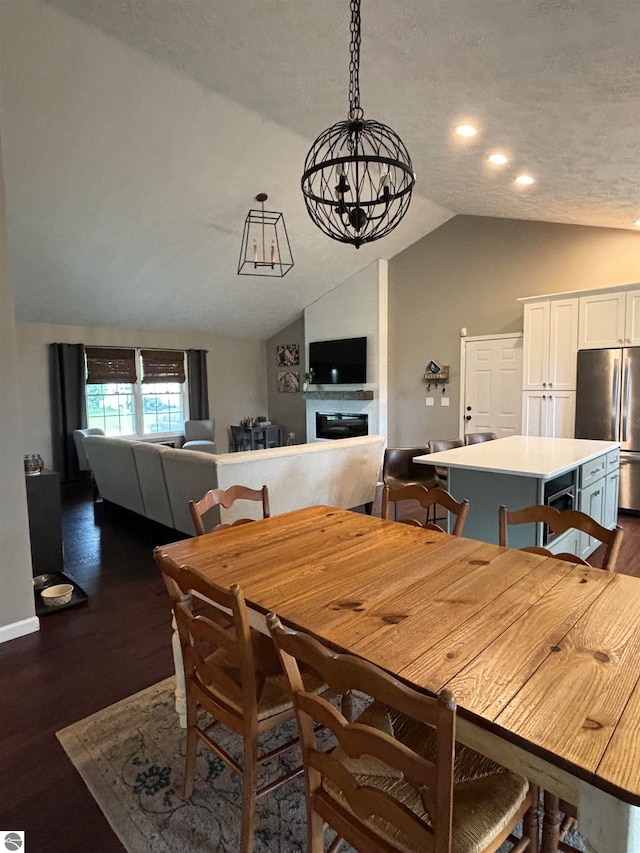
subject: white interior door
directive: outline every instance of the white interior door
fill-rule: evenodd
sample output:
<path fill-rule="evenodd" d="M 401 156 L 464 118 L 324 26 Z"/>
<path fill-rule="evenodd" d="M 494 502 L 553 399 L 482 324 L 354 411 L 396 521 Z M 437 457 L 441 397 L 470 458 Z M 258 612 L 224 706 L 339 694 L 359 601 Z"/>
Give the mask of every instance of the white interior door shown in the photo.
<path fill-rule="evenodd" d="M 502 437 L 521 433 L 522 379 L 522 335 L 500 335 L 495 337 L 463 338 L 464 358 L 464 388 L 462 410 L 464 433 L 471 433 L 491 431 Z"/>

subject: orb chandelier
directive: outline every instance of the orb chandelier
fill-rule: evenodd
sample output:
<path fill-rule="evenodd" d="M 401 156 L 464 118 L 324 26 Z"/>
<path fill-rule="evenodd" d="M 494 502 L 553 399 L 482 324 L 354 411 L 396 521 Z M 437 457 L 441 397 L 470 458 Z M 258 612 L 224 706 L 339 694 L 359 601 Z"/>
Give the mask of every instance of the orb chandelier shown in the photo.
<path fill-rule="evenodd" d="M 360 104 L 359 75 L 361 32 L 360 25 L 360 0 L 351 0 L 351 22 L 349 108 L 347 119 L 333 125 L 321 133 L 312 146 L 306 158 L 301 184 L 308 213 L 315 224 L 330 238 L 356 246 L 385 237 L 399 224 L 408 209 L 415 180 L 411 159 L 404 143 L 391 128 L 375 120 L 365 120 Z"/>

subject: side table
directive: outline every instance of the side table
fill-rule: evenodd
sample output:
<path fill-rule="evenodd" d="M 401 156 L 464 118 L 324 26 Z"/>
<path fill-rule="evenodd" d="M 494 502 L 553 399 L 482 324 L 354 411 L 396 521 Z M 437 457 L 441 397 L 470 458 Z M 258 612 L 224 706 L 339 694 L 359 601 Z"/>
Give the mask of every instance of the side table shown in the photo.
<path fill-rule="evenodd" d="M 60 478 L 58 473 L 44 468 L 39 475 L 25 475 L 26 484 L 33 576 L 63 571 L 63 559 Z"/>

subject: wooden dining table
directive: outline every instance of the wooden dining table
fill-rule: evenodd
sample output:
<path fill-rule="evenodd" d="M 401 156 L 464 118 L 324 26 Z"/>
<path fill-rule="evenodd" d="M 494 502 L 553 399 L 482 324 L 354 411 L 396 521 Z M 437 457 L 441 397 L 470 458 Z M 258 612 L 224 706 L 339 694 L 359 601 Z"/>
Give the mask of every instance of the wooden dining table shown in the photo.
<path fill-rule="evenodd" d="M 291 625 L 309 632 L 338 649 L 356 653 L 431 695 L 449 687 L 458 702 L 457 739 L 578 806 L 580 830 L 592 853 L 640 853 L 640 579 L 325 506 L 315 506 L 162 547 L 162 551 L 221 585 L 239 584 L 250 606 L 252 625 L 266 633 L 264 617 L 270 609 Z"/>

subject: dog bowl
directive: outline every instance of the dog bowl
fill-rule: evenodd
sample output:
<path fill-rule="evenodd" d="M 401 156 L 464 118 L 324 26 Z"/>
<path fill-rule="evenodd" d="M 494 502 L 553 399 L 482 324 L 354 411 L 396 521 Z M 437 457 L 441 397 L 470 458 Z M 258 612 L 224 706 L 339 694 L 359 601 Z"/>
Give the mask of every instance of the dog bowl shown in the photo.
<path fill-rule="evenodd" d="M 48 587 L 41 592 L 41 598 L 45 605 L 51 607 L 58 607 L 68 603 L 71 599 L 74 588 L 72 584 L 60 584 Z"/>

